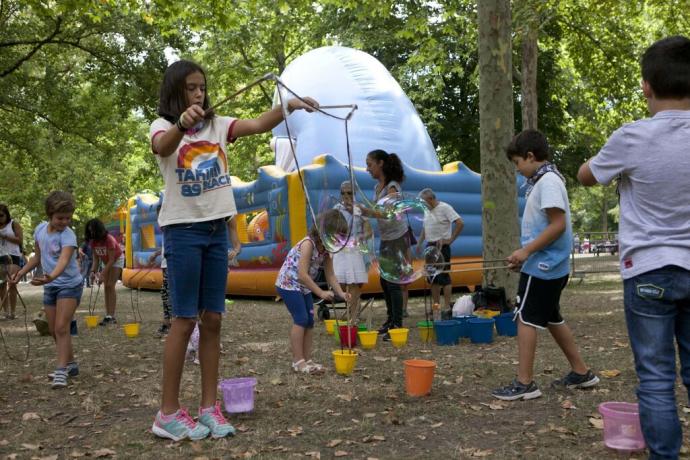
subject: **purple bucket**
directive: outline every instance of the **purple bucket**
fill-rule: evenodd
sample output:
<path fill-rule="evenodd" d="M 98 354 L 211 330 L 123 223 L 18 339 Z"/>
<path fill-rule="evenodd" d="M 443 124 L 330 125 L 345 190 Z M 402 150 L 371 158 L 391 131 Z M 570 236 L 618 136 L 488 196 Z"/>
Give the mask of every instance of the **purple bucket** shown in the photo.
<path fill-rule="evenodd" d="M 250 377 L 240 378 L 228 379 L 221 381 L 220 386 L 223 396 L 226 413 L 236 413 L 251 412 L 254 408 L 254 388 L 257 382 L 256 378 Z"/>

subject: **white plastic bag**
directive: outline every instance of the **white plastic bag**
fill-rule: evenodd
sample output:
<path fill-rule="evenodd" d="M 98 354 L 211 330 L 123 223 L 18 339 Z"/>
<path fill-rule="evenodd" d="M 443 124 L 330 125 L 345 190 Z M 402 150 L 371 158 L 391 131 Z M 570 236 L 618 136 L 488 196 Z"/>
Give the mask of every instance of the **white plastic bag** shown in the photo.
<path fill-rule="evenodd" d="M 471 295 L 464 295 L 458 298 L 453 307 L 453 317 L 464 316 L 471 315 L 474 311 L 474 305 Z"/>

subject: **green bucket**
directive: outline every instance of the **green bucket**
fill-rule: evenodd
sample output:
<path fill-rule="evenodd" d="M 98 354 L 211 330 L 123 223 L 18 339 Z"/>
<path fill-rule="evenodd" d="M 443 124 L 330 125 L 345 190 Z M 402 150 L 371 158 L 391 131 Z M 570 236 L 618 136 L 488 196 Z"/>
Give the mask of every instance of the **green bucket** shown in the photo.
<path fill-rule="evenodd" d="M 358 331 L 368 332 L 368 328 L 366 324 L 365 323 L 361 323 L 359 324 L 358 325 Z"/>
<path fill-rule="evenodd" d="M 434 340 L 435 336 L 433 325 L 433 321 L 419 321 L 416 325 L 419 332 L 420 338 L 422 342 L 430 342 Z"/>

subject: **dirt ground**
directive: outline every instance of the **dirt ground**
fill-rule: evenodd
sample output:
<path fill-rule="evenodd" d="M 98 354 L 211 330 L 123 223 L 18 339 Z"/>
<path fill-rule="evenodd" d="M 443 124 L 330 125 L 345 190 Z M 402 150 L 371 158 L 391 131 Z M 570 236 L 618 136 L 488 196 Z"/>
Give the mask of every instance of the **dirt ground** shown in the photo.
<path fill-rule="evenodd" d="M 388 343 L 379 343 L 374 350 L 360 352 L 356 370 L 349 378 L 335 374 L 330 353 L 337 346 L 321 322 L 316 325 L 314 359 L 325 364 L 328 372 L 318 377 L 292 374 L 287 337 L 290 319 L 282 303 L 253 299 L 235 299 L 224 318 L 220 375 L 224 378 L 251 376 L 258 378 L 255 411 L 230 418 L 239 430 L 237 436 L 228 439 L 173 443 L 153 437 L 150 429 L 160 396 L 162 340 L 153 337 L 162 316 L 158 292 L 142 292 L 140 305 L 143 318 L 140 337 L 127 339 L 121 325 L 132 317 L 130 291 L 121 287 L 118 292 L 118 326 L 87 329 L 82 316 L 87 315 L 88 290 L 78 311 L 79 333 L 73 342 L 82 373 L 65 389 L 51 390 L 46 374 L 54 369 L 54 348 L 50 337 L 39 337 L 30 322 L 30 357 L 26 363 L 9 360 L 5 351 L 0 354 L 0 458 L 76 459 L 81 458 L 351 458 L 498 458 L 592 459 L 621 458 L 604 447 L 597 405 L 605 401 L 635 401 L 636 378 L 623 318 L 621 281 L 618 276 L 600 275 L 569 286 L 562 301 L 564 316 L 574 331 L 587 363 L 603 378 L 598 387 L 584 391 L 558 391 L 550 388 L 550 382 L 568 372 L 567 363 L 546 332 L 540 335 L 534 377 L 545 395 L 537 400 L 505 403 L 490 398 L 489 391 L 512 380 L 516 369 L 516 338 L 498 337 L 493 344 L 443 347 L 422 344 L 414 324 L 423 319 L 423 297 L 412 297 L 409 310 L 410 340 L 405 348 L 395 349 Z M 405 395 L 402 360 L 413 358 L 435 360 L 437 368 L 431 395 L 417 399 Z M 184 369 L 181 400 L 195 414 L 199 396 L 199 367 L 189 362 Z M 23 319 L 0 322 L 8 347 L 12 354 L 19 357 L 27 350 Z M 41 289 L 22 284 L 19 289 L 29 308 L 29 320 L 41 309 Z M 381 324 L 386 310 L 381 299 L 375 301 L 373 325 Z M 677 392 L 683 408 L 688 403 L 680 384 Z M 689 409 L 681 412 L 687 434 Z"/>

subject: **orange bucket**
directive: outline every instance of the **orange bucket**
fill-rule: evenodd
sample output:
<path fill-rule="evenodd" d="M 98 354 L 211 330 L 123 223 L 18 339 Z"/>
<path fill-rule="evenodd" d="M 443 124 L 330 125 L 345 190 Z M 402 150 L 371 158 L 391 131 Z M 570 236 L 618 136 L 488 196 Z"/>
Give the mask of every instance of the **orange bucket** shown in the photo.
<path fill-rule="evenodd" d="M 436 365 L 434 361 L 412 359 L 404 361 L 405 384 L 407 394 L 414 397 L 425 396 L 431 393 L 432 384 Z"/>

